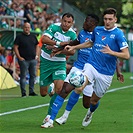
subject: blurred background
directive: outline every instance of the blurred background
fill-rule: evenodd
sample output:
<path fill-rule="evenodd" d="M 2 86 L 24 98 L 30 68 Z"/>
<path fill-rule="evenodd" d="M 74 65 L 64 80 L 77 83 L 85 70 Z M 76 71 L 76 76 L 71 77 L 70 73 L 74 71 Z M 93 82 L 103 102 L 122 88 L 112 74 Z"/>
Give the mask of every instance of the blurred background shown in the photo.
<path fill-rule="evenodd" d="M 37 36 L 38 40 L 39 40 L 42 34 L 49 25 L 56 22 L 60 22 L 62 16 L 65 12 L 69 12 L 73 14 L 75 18 L 75 22 L 73 28 L 77 33 L 82 29 L 82 26 L 86 15 L 92 13 L 98 14 L 100 19 L 100 21 L 99 25 L 103 25 L 102 14 L 103 10 L 107 8 L 108 7 L 112 7 L 116 9 L 118 14 L 117 15 L 118 20 L 117 22 L 117 26 L 122 29 L 125 34 L 127 40 L 129 45 L 130 54 L 131 56 L 129 60 L 125 61 L 120 61 L 121 71 L 124 72 L 133 72 L 133 0 L 109 0 L 111 1 L 103 0 L 70 0 L 0 0 L 0 54 L 4 54 L 8 55 L 9 64 L 8 64 L 11 69 L 17 73 L 19 74 L 19 67 L 15 58 L 13 61 L 14 55 L 14 53 L 12 48 L 13 46 L 13 42 L 17 34 L 21 33 L 24 22 L 27 19 L 31 25 L 31 32 Z M 71 66 L 77 57 L 77 53 L 75 55 L 69 58 L 68 62 Z M 29 18 L 26 18 L 25 13 L 28 9 L 29 13 Z"/>

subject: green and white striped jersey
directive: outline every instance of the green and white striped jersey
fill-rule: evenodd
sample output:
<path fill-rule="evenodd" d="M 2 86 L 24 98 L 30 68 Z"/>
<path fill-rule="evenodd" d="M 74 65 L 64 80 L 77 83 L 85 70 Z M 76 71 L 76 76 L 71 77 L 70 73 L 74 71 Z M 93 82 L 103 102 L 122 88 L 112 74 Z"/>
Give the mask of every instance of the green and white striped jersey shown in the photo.
<path fill-rule="evenodd" d="M 71 28 L 66 32 L 63 31 L 60 25 L 62 24 L 60 23 L 53 23 L 55 24 L 51 24 L 44 33 L 43 35 L 45 35 L 49 37 L 53 40 L 61 42 L 66 42 L 71 40 L 75 40 L 77 37 L 76 32 Z M 66 61 L 66 56 L 63 54 L 56 55 L 56 56 L 51 58 L 51 56 L 50 58 L 51 50 L 48 50 L 45 48 L 46 44 L 43 44 L 42 49 L 41 56 L 46 59 L 48 60 L 55 61 Z"/>

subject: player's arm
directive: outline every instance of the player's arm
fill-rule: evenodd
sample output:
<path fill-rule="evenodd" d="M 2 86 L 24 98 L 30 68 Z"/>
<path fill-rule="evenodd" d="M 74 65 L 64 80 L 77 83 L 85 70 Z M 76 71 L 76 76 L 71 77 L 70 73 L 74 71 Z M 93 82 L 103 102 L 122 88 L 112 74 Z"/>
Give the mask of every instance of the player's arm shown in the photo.
<path fill-rule="evenodd" d="M 41 58 L 39 58 L 41 54 L 41 49 L 43 44 L 42 41 L 43 36 L 42 35 L 37 46 L 36 47 L 36 55 L 35 59 L 39 61 L 41 61 L 39 59 Z"/>
<path fill-rule="evenodd" d="M 79 43 L 80 42 L 76 39 L 73 41 L 71 41 L 67 44 L 63 44 L 65 45 L 58 48 L 53 49 L 53 51 L 51 55 L 52 56 L 54 56 L 58 54 L 64 54 L 68 56 L 71 56 L 75 54 L 75 50 L 69 51 L 66 49 L 64 48 L 68 45 L 73 46 L 75 45 L 78 45 Z"/>
<path fill-rule="evenodd" d="M 116 72 L 117 76 L 117 80 L 123 83 L 124 81 L 124 77 L 122 73 L 121 72 L 120 65 L 119 64 L 119 60 L 117 59 Z"/>
<path fill-rule="evenodd" d="M 36 55 L 35 59 L 39 61 L 39 58 L 41 54 L 41 48 L 38 44 L 36 47 Z"/>
<path fill-rule="evenodd" d="M 68 45 L 64 48 L 67 49 L 69 51 L 80 49 L 87 48 L 89 48 L 93 46 L 93 42 L 89 41 L 88 42 L 84 42 L 84 43 L 73 46 Z"/>
<path fill-rule="evenodd" d="M 68 42 L 61 42 L 52 40 L 51 38 L 45 35 L 43 35 L 42 39 L 42 43 L 45 44 L 54 46 L 58 47 L 68 44 Z"/>
<path fill-rule="evenodd" d="M 120 51 L 122 52 L 118 52 L 111 50 L 109 46 L 107 45 L 102 47 L 104 48 L 101 50 L 101 52 L 115 56 L 122 59 L 129 59 L 130 57 L 129 51 L 127 46 L 126 48 L 125 48 Z"/>

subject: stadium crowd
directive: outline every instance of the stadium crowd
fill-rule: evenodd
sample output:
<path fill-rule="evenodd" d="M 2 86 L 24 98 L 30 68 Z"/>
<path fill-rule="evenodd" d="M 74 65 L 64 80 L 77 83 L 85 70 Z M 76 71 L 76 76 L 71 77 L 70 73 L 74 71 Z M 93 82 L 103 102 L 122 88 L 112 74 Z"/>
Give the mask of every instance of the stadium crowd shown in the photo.
<path fill-rule="evenodd" d="M 51 24 L 56 22 L 60 22 L 61 17 L 62 13 L 62 8 L 57 9 L 57 12 L 53 13 L 47 13 L 47 11 L 50 6 L 41 2 L 40 1 L 36 2 L 33 0 L 7 0 L 3 3 L 1 3 L 0 8 L 0 16 L 2 15 L 6 15 L 19 17 L 22 18 L 26 18 L 26 20 L 23 20 L 17 19 L 16 26 L 16 28 L 22 28 L 24 22 L 26 21 L 30 23 L 31 25 L 32 30 L 43 31 Z M 1 28 L 8 28 L 10 25 L 13 29 L 14 26 L 14 22 L 11 18 L 9 22 L 7 18 L 3 18 L 1 21 Z"/>
<path fill-rule="evenodd" d="M 17 17 L 16 24 L 16 29 L 22 29 L 25 22 L 26 22 L 30 23 L 31 27 L 31 30 L 34 31 L 41 33 L 46 30 L 49 25 L 53 23 L 57 23 L 60 22 L 63 12 L 62 8 L 58 8 L 56 12 L 49 13 L 48 10 L 50 7 L 50 5 L 49 4 L 45 4 L 40 1 L 32 0 L 6 0 L 3 2 L 2 0 L 0 3 L 0 16 L 8 16 Z M 16 69 L 15 74 L 17 75 L 14 75 L 13 71 L 14 53 L 12 48 L 11 47 L 10 52 L 5 52 L 10 50 L 8 47 L 4 47 L 3 43 L 0 47 L 0 63 L 6 65 L 6 68 L 14 79 L 14 80 L 19 82 L 20 77 L 19 79 L 20 72 L 17 58 L 15 59 L 16 65 Z M 14 27 L 14 19 L 2 17 L 0 20 L 0 29 L 13 29 Z M 38 34 L 37 37 L 38 41 L 40 39 L 41 35 L 42 34 Z M 38 77 L 38 68 L 37 70 L 37 80 L 34 82 L 39 82 Z M 8 62 L 8 56 L 10 56 L 10 62 Z M 27 82 L 28 84 L 28 79 L 29 75 L 27 75 Z M 26 20 L 20 19 L 21 18 L 26 18 Z M 77 31 L 77 29 L 75 28 L 73 29 Z M 5 53 L 7 53 L 6 55 L 5 57 Z M 4 68 L 4 65 L 3 66 Z"/>

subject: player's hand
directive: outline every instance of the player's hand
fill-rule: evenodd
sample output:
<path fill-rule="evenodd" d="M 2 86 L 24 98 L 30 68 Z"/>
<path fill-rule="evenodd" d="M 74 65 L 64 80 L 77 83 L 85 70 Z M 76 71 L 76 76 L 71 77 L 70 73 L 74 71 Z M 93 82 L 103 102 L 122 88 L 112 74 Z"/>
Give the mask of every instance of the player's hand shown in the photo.
<path fill-rule="evenodd" d="M 55 46 L 53 45 L 54 46 L 48 45 L 46 45 L 46 49 L 49 50 L 53 49 Z"/>
<path fill-rule="evenodd" d="M 68 51 L 72 51 L 75 50 L 75 46 L 72 46 L 68 45 L 64 48 Z"/>
<path fill-rule="evenodd" d="M 117 74 L 117 80 L 122 83 L 124 82 L 124 77 L 122 73 L 118 73 L 120 74 Z"/>
<path fill-rule="evenodd" d="M 36 55 L 35 58 L 37 61 L 37 63 L 40 63 L 40 56 Z"/>
<path fill-rule="evenodd" d="M 112 51 L 108 45 L 108 43 L 105 47 L 104 45 L 101 51 L 102 52 L 106 54 L 111 54 L 112 56 Z"/>
<path fill-rule="evenodd" d="M 61 53 L 61 51 L 54 52 L 54 50 L 50 55 L 50 57 L 52 57 Z"/>
<path fill-rule="evenodd" d="M 52 54 L 51 52 L 50 57 L 52 57 L 58 54 L 60 54 L 63 48 L 63 47 L 58 48 L 54 47 L 52 50 Z"/>

